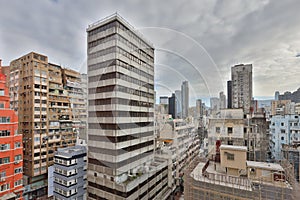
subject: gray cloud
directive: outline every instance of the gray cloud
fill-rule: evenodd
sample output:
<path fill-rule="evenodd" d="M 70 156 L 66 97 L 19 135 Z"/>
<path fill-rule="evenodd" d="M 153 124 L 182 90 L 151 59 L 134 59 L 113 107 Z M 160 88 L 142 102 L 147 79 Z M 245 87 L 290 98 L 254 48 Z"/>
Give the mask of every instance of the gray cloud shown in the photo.
<path fill-rule="evenodd" d="M 253 63 L 254 69 L 254 96 L 272 96 L 275 90 L 284 91 L 297 89 L 299 85 L 299 79 L 300 25 L 298 21 L 300 17 L 300 5 L 297 0 L 272 1 L 216 0 L 196 0 L 187 2 L 178 0 L 152 1 L 140 1 L 136 0 L 122 1 L 82 1 L 78 0 L 26 1 L 0 1 L 0 55 L 6 65 L 12 60 L 30 51 L 36 51 L 48 55 L 50 61 L 72 68 L 83 71 L 86 69 L 86 29 L 88 25 L 117 11 L 127 20 L 155 44 L 156 50 L 156 79 L 158 95 L 170 95 L 171 91 L 179 89 L 183 80 L 189 80 L 191 84 L 191 105 L 196 98 L 216 96 L 220 90 L 226 91 L 226 82 L 230 77 L 230 67 L 235 64 L 242 63 Z"/>

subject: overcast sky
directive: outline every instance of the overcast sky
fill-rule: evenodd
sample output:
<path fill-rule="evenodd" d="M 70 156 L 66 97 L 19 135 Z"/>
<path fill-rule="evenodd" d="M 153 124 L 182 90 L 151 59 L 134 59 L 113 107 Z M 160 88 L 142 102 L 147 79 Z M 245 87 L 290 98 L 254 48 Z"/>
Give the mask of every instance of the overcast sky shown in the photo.
<path fill-rule="evenodd" d="M 300 73 L 300 2 L 296 0 L 203 0 L 187 1 L 163 0 L 157 1 L 127 0 L 119 1 L 59 0 L 27 1 L 13 0 L 1 0 L 0 5 L 0 56 L 4 65 L 8 65 L 10 61 L 29 52 L 34 51 L 47 55 L 50 62 L 85 72 L 86 68 L 86 29 L 88 25 L 107 16 L 117 12 L 153 43 L 156 49 L 155 56 L 155 76 L 157 95 L 170 95 L 174 90 L 179 89 L 183 80 L 188 80 L 190 84 L 190 102 L 193 106 L 196 98 L 217 96 L 220 91 L 226 91 L 226 81 L 230 79 L 230 69 L 233 65 L 243 63 L 253 63 L 254 96 L 273 96 L 275 91 L 293 91 L 300 87 L 299 81 Z"/>

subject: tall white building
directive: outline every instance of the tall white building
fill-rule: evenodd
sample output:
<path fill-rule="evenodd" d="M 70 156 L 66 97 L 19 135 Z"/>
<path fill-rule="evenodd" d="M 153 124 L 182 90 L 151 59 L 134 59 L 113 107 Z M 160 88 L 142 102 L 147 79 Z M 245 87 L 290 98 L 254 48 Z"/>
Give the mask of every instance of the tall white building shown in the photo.
<path fill-rule="evenodd" d="M 232 102 L 232 108 L 243 108 L 244 112 L 249 113 L 250 111 L 252 96 L 253 95 L 252 90 L 252 64 L 248 64 L 244 65 L 245 64 L 239 64 L 241 65 L 236 65 L 231 68 L 232 83 L 232 96 L 231 94 Z"/>
<path fill-rule="evenodd" d="M 189 88 L 188 81 L 183 81 L 182 85 L 181 86 L 181 93 L 182 109 L 182 118 L 184 118 L 188 117 L 189 101 Z"/>
<path fill-rule="evenodd" d="M 87 28 L 88 40 L 87 50 L 88 58 L 88 170 L 88 198 L 91 199 L 162 199 L 163 188 L 167 187 L 167 165 L 163 166 L 164 161 L 155 161 L 153 153 L 154 145 L 154 46 L 146 40 L 127 22 L 117 14 L 115 14 L 91 25 Z M 159 182 L 164 184 L 155 184 Z"/>

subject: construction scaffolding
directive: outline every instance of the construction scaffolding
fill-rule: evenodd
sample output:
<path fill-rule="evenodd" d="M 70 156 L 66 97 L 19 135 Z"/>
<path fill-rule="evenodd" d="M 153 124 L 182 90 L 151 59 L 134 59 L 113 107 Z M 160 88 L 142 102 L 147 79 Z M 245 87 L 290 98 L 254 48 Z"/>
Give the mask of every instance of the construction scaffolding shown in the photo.
<path fill-rule="evenodd" d="M 206 169 L 209 164 L 214 165 L 214 161 L 198 157 L 193 160 L 185 172 L 184 181 L 185 185 L 184 195 L 184 199 L 191 200 L 222 200 L 260 200 L 264 199 L 277 200 L 296 200 L 300 199 L 299 186 L 294 177 L 293 166 L 286 161 L 281 161 L 281 166 L 285 169 L 284 179 L 271 183 L 265 182 L 262 178 L 259 180 L 252 180 L 246 177 L 247 176 L 234 177 L 222 174 L 212 174 L 207 172 Z"/>

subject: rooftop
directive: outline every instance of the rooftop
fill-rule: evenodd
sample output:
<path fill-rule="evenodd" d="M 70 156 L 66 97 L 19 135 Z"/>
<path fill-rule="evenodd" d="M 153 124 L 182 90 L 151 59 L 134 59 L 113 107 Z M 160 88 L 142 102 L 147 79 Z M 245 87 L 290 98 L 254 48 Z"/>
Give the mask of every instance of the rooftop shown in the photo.
<path fill-rule="evenodd" d="M 55 156 L 57 156 L 66 158 L 70 158 L 76 155 L 77 155 L 81 154 L 86 153 L 86 148 L 85 146 L 77 145 L 75 146 L 74 146 L 63 148 L 58 148 L 56 153 L 55 151 Z"/>
<path fill-rule="evenodd" d="M 265 169 L 269 170 L 280 171 L 284 171 L 283 167 L 280 164 L 274 163 L 259 162 L 253 161 L 246 161 L 247 166 L 250 167 Z"/>
<path fill-rule="evenodd" d="M 243 146 L 239 146 L 227 145 L 222 145 L 221 144 L 220 149 L 235 150 L 243 151 L 247 151 L 247 147 Z"/>
<path fill-rule="evenodd" d="M 135 34 L 140 38 L 147 44 L 153 48 L 153 44 L 148 40 L 137 30 L 128 22 L 116 12 L 117 13 L 115 13 L 100 20 L 88 25 L 87 32 L 92 30 L 105 24 L 110 22 L 114 20 L 118 20 L 119 21 L 128 28 Z"/>

